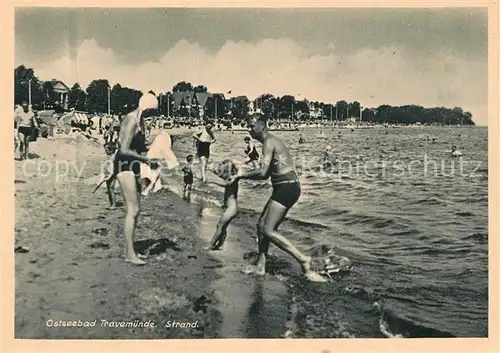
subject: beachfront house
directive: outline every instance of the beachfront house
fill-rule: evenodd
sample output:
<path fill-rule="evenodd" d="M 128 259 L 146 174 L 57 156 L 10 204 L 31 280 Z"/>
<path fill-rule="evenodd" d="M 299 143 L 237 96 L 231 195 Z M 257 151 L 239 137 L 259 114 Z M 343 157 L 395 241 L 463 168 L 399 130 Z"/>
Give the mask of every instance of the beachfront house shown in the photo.
<path fill-rule="evenodd" d="M 207 109 L 207 103 L 209 99 L 215 96 L 221 97 L 223 101 L 227 104 L 223 94 L 217 94 L 205 92 L 200 92 L 187 91 L 183 92 L 172 92 L 173 106 L 173 110 L 177 116 L 192 117 L 197 117 L 201 118 L 204 116 Z"/>
<path fill-rule="evenodd" d="M 50 83 L 57 98 L 56 100 L 63 109 L 67 109 L 68 107 L 68 100 L 70 89 L 65 83 L 61 81 L 56 79 L 52 79 L 51 81 L 47 81 Z"/>

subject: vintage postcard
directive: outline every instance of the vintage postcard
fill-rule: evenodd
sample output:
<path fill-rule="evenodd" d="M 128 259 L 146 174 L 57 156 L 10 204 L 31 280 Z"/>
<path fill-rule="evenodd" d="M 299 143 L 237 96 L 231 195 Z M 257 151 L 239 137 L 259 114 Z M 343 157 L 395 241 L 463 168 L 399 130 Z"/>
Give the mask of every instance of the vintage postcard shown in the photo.
<path fill-rule="evenodd" d="M 360 3 L 265 3 L 161 4 L 19 3 L 6 12 L 4 26 L 13 39 L 5 42 L 4 116 L 5 200 L 2 213 L 5 285 L 3 289 L 6 351 L 143 349 L 165 351 L 192 351 L 260 349 L 319 352 L 377 350 L 493 351 L 498 344 L 497 284 L 492 281 L 493 271 L 498 275 L 498 256 L 493 254 L 495 205 L 492 182 L 498 135 L 497 3 L 376 4 Z"/>

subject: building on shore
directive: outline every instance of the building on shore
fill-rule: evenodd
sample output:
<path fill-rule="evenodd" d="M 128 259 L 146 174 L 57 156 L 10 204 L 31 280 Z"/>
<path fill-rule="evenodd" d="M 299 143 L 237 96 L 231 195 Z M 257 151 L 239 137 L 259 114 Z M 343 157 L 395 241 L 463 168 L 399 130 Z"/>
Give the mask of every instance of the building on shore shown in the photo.
<path fill-rule="evenodd" d="M 50 80 L 52 81 L 46 81 L 51 84 L 53 91 L 57 97 L 56 101 L 60 106 L 60 107 L 64 109 L 68 109 L 68 101 L 70 89 L 63 81 L 55 79 Z"/>

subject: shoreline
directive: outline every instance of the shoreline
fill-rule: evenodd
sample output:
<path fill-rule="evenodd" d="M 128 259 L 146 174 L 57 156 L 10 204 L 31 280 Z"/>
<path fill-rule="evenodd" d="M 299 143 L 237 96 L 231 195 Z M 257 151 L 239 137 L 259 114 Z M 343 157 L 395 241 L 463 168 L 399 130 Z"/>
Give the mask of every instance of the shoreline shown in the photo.
<path fill-rule="evenodd" d="M 212 207 L 212 215 L 200 211 L 200 204 L 186 202 L 173 191 L 162 190 L 141 200 L 141 212 L 138 220 L 135 245 L 137 251 L 147 256 L 147 266 L 136 267 L 127 264 L 122 260 L 123 244 L 122 234 L 124 211 L 122 206 L 116 211 L 106 211 L 107 199 L 105 186 L 92 195 L 93 186 L 80 182 L 56 183 L 49 177 L 33 175 L 28 178 L 21 173 L 22 162 L 16 161 L 15 197 L 16 201 L 15 245 L 27 247 L 28 252 L 15 254 L 16 297 L 15 302 L 15 338 L 72 339 L 124 339 L 260 337 L 278 338 L 283 334 L 287 312 L 285 286 L 272 277 L 262 280 L 240 274 L 241 266 L 245 265 L 244 255 L 249 246 L 242 239 L 250 237 L 240 228 L 231 224 L 226 249 L 219 252 L 202 252 L 203 248 L 211 237 L 221 211 L 219 207 Z M 66 139 L 54 139 L 32 144 L 32 152 L 43 160 L 57 160 L 57 156 L 74 157 L 75 162 L 86 163 L 86 167 L 98 175 L 100 162 L 106 159 L 102 147 L 87 141 L 75 143 Z M 49 320 L 98 322 L 92 327 L 48 327 Z M 98 325 L 102 319 L 111 322 L 153 322 L 155 327 L 114 327 Z M 173 321 L 184 323 L 183 327 L 165 327 Z M 185 135 L 189 130 L 169 131 L 173 135 Z M 165 180 L 167 188 L 175 185 L 175 180 Z M 270 327 L 264 330 L 259 322 L 266 322 Z M 194 328 L 186 324 L 198 322 Z"/>

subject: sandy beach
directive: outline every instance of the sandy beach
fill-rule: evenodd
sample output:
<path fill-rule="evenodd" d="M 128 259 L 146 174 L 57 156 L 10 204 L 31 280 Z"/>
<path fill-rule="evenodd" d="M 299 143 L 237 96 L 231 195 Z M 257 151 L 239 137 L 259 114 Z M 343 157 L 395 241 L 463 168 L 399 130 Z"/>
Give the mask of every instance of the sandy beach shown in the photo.
<path fill-rule="evenodd" d="M 211 236 L 220 211 L 216 207 L 210 212 L 204 212 L 199 204 L 189 204 L 170 191 L 163 190 L 142 200 L 142 207 L 137 229 L 136 249 L 147 257 L 148 265 L 135 268 L 122 260 L 123 246 L 122 233 L 124 210 L 106 211 L 107 199 L 104 187 L 92 195 L 93 186 L 84 181 L 98 174 L 101 162 L 106 159 L 102 147 L 83 138 L 71 139 L 40 139 L 31 145 L 32 159 L 25 161 L 16 161 L 15 199 L 16 205 L 15 247 L 26 247 L 27 252 L 16 252 L 15 261 L 16 278 L 15 338 L 91 338 L 114 339 L 246 337 L 277 337 L 284 332 L 287 311 L 284 302 L 286 290 L 278 280 L 258 281 L 240 273 L 245 251 L 254 239 L 233 226 L 227 251 L 214 254 L 200 251 Z M 93 327 L 54 327 L 58 320 L 95 323 Z M 70 162 L 74 169 L 64 177 L 56 176 L 54 166 L 64 164 Z M 148 327 L 111 327 L 113 322 L 122 322 L 149 323 Z M 171 327 L 174 320 L 180 323 L 191 323 L 193 327 Z M 264 310 L 263 303 L 269 304 Z"/>

